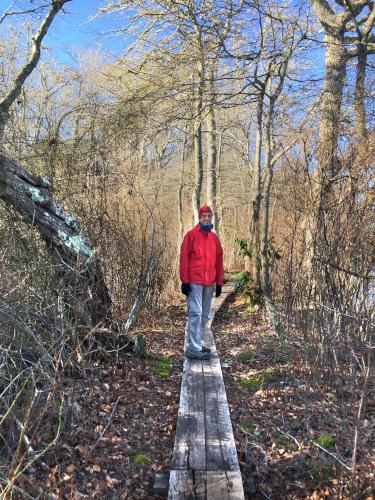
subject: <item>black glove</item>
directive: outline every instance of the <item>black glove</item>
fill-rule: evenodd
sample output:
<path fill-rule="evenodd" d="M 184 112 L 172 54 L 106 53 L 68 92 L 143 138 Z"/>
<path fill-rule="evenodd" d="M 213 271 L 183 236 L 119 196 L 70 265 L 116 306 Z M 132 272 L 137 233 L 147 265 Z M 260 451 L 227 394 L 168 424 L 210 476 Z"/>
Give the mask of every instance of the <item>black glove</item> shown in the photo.
<path fill-rule="evenodd" d="M 191 287 L 189 283 L 183 283 L 181 286 L 181 291 L 184 295 L 188 296 L 191 291 Z"/>
<path fill-rule="evenodd" d="M 216 285 L 216 297 L 219 297 L 221 295 L 222 291 L 222 285 Z"/>

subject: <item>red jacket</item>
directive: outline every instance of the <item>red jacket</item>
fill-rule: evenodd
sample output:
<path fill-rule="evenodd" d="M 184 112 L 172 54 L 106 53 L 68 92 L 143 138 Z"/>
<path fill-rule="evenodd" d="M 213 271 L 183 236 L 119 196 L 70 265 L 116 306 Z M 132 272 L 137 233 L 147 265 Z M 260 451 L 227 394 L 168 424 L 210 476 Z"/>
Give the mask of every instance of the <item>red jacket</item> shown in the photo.
<path fill-rule="evenodd" d="M 215 284 L 219 285 L 223 285 L 223 250 L 219 239 L 216 234 L 211 231 L 206 231 L 200 228 L 198 223 L 194 228 L 187 232 L 182 243 L 180 257 L 180 279 L 182 283 L 190 283 L 206 285 L 211 285 Z"/>

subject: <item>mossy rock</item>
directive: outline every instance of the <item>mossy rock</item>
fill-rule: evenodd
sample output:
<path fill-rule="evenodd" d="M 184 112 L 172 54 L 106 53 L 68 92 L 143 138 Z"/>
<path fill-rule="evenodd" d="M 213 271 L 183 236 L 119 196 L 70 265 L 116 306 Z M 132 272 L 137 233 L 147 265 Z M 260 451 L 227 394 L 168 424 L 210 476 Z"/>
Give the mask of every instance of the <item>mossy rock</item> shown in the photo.
<path fill-rule="evenodd" d="M 136 454 L 134 457 L 134 463 L 137 465 L 148 465 L 151 461 L 150 457 L 148 455 L 141 453 L 136 453 Z"/>
<path fill-rule="evenodd" d="M 158 360 L 155 367 L 155 371 L 158 376 L 163 377 L 169 377 L 171 373 L 172 368 L 172 364 L 170 358 L 166 356 L 161 356 Z"/>
<path fill-rule="evenodd" d="M 135 357 L 141 358 L 145 358 L 147 357 L 146 344 L 146 338 L 144 334 L 140 333 L 134 336 L 134 353 Z"/>

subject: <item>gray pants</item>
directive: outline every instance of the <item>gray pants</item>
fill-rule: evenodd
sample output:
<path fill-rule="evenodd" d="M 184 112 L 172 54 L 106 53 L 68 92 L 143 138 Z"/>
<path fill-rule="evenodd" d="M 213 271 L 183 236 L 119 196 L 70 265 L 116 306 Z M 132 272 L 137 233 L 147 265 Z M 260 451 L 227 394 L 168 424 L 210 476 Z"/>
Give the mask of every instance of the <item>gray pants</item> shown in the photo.
<path fill-rule="evenodd" d="M 207 286 L 199 284 L 190 284 L 192 290 L 187 297 L 188 315 L 187 328 L 188 326 L 188 336 L 187 349 L 194 351 L 201 351 L 203 345 L 205 329 L 209 318 L 210 310 L 214 287 L 214 285 Z"/>

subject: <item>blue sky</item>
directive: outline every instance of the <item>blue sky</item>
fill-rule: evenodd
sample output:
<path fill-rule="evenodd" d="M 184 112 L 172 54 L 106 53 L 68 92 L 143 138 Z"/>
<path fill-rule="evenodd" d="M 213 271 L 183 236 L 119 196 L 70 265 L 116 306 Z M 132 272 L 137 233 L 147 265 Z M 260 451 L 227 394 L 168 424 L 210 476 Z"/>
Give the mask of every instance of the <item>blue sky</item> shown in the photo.
<path fill-rule="evenodd" d="M 98 11 L 96 10 L 105 4 L 102 0 L 73 0 L 66 5 L 66 14 L 58 14 L 53 23 L 45 39 L 44 44 L 52 50 L 53 57 L 64 63 L 71 65 L 73 62 L 71 55 L 72 51 L 77 48 L 90 49 L 94 49 L 99 46 L 106 55 L 120 53 L 123 49 L 125 45 L 125 41 L 123 37 L 112 38 L 103 34 L 107 31 L 115 29 L 123 26 L 124 22 L 119 16 L 111 15 L 110 17 L 105 15 L 94 21 L 87 23 L 86 21 Z"/>
<path fill-rule="evenodd" d="M 129 11 L 122 16 L 119 12 L 103 15 L 94 21 L 87 22 L 97 11 L 101 7 L 108 4 L 108 0 L 72 0 L 66 4 L 64 9 L 66 13 L 59 13 L 55 18 L 42 44 L 50 50 L 42 50 L 42 59 L 52 57 L 63 64 L 74 66 L 75 60 L 73 55 L 76 49 L 99 51 L 103 60 L 112 60 L 111 54 L 116 58 L 124 53 L 124 49 L 131 43 L 129 37 L 121 36 L 114 37 L 105 32 L 125 27 Z M 317 45 L 315 54 L 316 62 L 315 67 L 310 69 L 308 77 L 314 74 L 321 78 L 324 73 L 324 50 Z M 20 17 L 11 19 L 13 23 L 21 22 Z M 30 0 L 26 0 L 23 5 L 28 4 Z M 21 6 L 23 0 L 19 0 Z M 0 14 L 3 9 L 1 5 Z M 7 5 L 11 0 L 6 1 Z"/>

